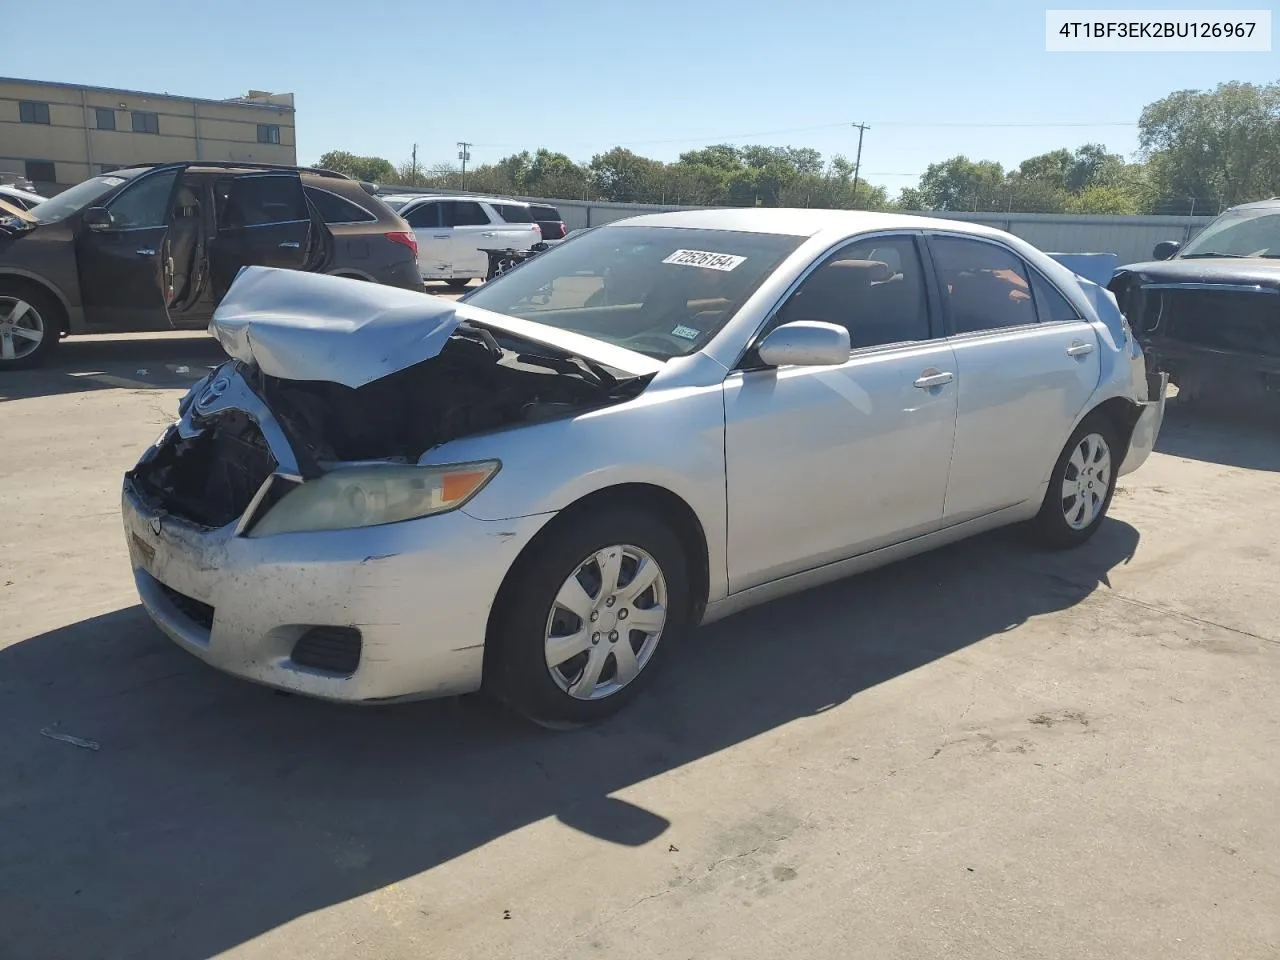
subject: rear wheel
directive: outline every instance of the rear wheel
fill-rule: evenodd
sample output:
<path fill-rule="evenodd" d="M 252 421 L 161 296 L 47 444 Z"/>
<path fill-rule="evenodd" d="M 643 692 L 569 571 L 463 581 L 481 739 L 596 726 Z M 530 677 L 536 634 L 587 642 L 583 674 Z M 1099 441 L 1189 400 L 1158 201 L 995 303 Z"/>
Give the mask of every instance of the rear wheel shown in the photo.
<path fill-rule="evenodd" d="M 445 280 L 448 286 L 453 289 L 463 289 L 470 283 L 473 278 L 452 278 Z"/>
<path fill-rule="evenodd" d="M 1096 413 L 1086 418 L 1071 436 L 1055 464 L 1041 509 L 1033 524 L 1039 538 L 1045 545 L 1056 548 L 1069 548 L 1083 543 L 1093 535 L 1104 520 L 1114 493 L 1121 454 L 1114 427 L 1104 415 Z"/>
<path fill-rule="evenodd" d="M 0 370 L 29 368 L 41 365 L 58 343 L 61 334 L 58 309 L 51 297 L 24 284 L 0 282 Z"/>
<path fill-rule="evenodd" d="M 514 568 L 498 597 L 486 658 L 486 690 L 534 722 L 554 728 L 572 727 L 602 719 L 620 709 L 648 683 L 666 653 L 679 642 L 692 624 L 686 555 L 678 537 L 661 517 L 646 511 L 612 508 L 585 515 L 551 533 L 550 538 Z"/>

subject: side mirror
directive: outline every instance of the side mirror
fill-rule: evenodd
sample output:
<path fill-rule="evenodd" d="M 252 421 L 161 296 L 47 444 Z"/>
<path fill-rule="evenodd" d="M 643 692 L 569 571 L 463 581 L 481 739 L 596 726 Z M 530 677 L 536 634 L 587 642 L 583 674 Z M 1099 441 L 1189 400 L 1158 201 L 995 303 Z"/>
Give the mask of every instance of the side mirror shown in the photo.
<path fill-rule="evenodd" d="M 1177 254 L 1181 247 L 1181 243 L 1177 241 L 1161 241 L 1155 245 L 1152 256 L 1154 260 L 1161 261 L 1171 259 Z"/>
<path fill-rule="evenodd" d="M 88 229 L 94 231 L 102 231 L 111 229 L 114 224 L 114 219 L 109 211 L 104 207 L 88 207 L 82 215 L 82 223 Z"/>
<path fill-rule="evenodd" d="M 755 351 L 762 362 L 771 366 L 795 365 L 802 366 L 826 366 L 839 365 L 848 361 L 851 349 L 850 335 L 846 328 L 835 324 L 813 321 L 795 321 L 781 325 L 768 334 Z"/>

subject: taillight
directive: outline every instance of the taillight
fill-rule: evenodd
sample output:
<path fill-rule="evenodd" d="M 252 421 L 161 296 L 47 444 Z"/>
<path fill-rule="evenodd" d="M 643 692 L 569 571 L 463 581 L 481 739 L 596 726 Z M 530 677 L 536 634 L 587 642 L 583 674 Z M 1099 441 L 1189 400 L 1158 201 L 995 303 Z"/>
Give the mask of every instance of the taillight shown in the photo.
<path fill-rule="evenodd" d="M 540 224 L 536 223 L 532 224 L 535 230 L 541 238 L 542 233 Z"/>
<path fill-rule="evenodd" d="M 412 251 L 415 261 L 418 259 L 418 244 L 416 236 L 413 232 L 399 231 L 392 231 L 385 234 L 386 239 L 399 244 L 406 246 Z"/>
<path fill-rule="evenodd" d="M 567 224 L 563 221 L 559 223 L 559 239 L 564 239 L 567 235 Z"/>

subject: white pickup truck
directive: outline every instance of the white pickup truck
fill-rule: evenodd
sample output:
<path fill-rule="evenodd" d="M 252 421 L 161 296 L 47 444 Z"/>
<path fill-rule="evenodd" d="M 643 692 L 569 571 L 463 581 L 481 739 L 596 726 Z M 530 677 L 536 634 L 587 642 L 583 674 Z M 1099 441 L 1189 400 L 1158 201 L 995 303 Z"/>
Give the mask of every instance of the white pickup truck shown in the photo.
<path fill-rule="evenodd" d="M 420 270 L 424 280 L 444 280 L 454 287 L 463 287 L 472 279 L 486 277 L 488 270 L 487 248 L 526 250 L 542 239 L 540 228 L 534 221 L 528 204 L 515 200 L 472 196 L 390 195 L 379 197 L 409 223 L 417 237 Z"/>

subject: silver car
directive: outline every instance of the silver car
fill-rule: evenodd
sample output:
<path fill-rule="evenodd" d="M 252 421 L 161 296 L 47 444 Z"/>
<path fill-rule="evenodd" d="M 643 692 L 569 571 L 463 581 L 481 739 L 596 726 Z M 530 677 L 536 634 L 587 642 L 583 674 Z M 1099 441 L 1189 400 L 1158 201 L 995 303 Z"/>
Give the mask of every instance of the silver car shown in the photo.
<path fill-rule="evenodd" d="M 180 415 L 123 481 L 123 516 L 138 592 L 154 621 L 178 644 L 217 668 L 266 685 L 333 700 L 379 702 L 486 691 L 544 725 L 582 724 L 611 713 L 635 694 L 699 623 L 1006 524 L 1024 522 L 1051 547 L 1081 545 L 1103 523 L 1118 477 L 1140 466 L 1153 448 L 1164 414 L 1165 380 L 1148 376 L 1142 353 L 1110 294 L 1013 236 L 978 225 L 879 213 L 748 209 L 653 214 L 590 230 L 452 303 L 442 298 L 331 277 L 255 267 L 243 270 L 210 325 L 231 358 L 181 400 Z"/>

